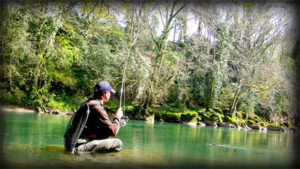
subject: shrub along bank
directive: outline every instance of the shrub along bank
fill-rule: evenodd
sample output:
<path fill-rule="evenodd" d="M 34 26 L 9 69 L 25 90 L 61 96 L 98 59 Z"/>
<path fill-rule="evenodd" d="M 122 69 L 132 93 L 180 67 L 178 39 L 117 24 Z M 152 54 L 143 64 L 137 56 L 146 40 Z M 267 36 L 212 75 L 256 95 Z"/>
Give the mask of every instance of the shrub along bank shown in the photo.
<path fill-rule="evenodd" d="M 192 109 L 182 108 L 175 108 L 166 106 L 164 107 L 151 107 L 149 113 L 150 114 L 154 114 L 155 121 L 163 122 L 182 123 L 193 125 L 207 125 L 225 127 L 244 129 L 248 130 L 249 129 L 265 130 L 286 131 L 291 131 L 296 130 L 287 123 L 277 125 L 258 115 L 254 113 L 246 113 L 238 110 L 236 117 L 234 117 L 230 114 L 228 109 L 214 108 L 206 108 L 200 107 Z M 140 107 L 138 103 L 134 102 L 126 102 L 126 106 L 122 106 L 125 113 L 130 119 L 144 120 L 148 117 L 143 116 L 143 111 Z M 108 103 L 104 104 L 105 109 L 110 113 L 114 113 L 119 106 L 119 101 L 111 101 Z"/>

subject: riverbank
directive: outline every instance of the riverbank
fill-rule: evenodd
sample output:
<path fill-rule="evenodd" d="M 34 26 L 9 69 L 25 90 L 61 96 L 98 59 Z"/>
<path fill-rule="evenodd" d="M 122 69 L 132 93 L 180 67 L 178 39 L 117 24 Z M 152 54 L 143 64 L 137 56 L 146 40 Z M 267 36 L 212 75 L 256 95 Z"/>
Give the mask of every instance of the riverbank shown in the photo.
<path fill-rule="evenodd" d="M 182 108 L 160 107 L 153 107 L 149 110 L 152 115 L 152 120 L 149 120 L 149 116 L 147 117 L 142 113 L 138 104 L 130 102 L 123 108 L 125 114 L 129 119 L 142 120 L 152 123 L 155 121 L 162 123 L 164 122 L 179 123 L 185 124 L 193 127 L 198 126 L 202 127 L 206 126 L 223 127 L 240 129 L 245 130 L 257 130 L 265 132 L 269 130 L 270 131 L 295 132 L 296 128 L 284 126 L 277 125 L 262 118 L 254 114 L 247 114 L 247 116 L 242 112 L 236 113 L 241 117 L 233 117 L 229 115 L 226 111 L 219 108 L 212 109 L 202 108 L 198 108 L 198 110 L 191 110 Z M 70 112 L 62 111 L 58 109 L 53 109 L 48 108 L 46 112 L 41 109 L 35 110 L 17 106 L 5 105 L 0 107 L 1 112 L 35 113 L 44 113 L 62 115 L 71 115 L 75 112 Z M 104 106 L 107 111 L 110 116 L 117 110 L 118 106 L 117 102 L 113 101 L 104 105 Z"/>
<path fill-rule="evenodd" d="M 5 105 L 4 106 L 0 106 L 0 111 L 3 112 L 10 112 L 25 113 L 35 113 L 36 111 L 32 109 L 21 107 L 17 106 Z"/>

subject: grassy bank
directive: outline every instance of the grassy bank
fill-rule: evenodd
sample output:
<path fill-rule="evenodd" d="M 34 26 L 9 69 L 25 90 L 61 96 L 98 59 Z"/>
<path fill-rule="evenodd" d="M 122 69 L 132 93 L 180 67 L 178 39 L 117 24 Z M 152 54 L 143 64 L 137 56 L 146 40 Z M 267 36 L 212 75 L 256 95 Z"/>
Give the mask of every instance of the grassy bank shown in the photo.
<path fill-rule="evenodd" d="M 20 106 L 31 109 L 33 109 L 38 112 L 49 113 L 50 113 L 54 110 L 58 110 L 62 112 L 73 112 L 77 109 L 78 109 L 80 105 L 85 99 L 85 98 L 74 97 L 63 95 L 64 96 L 52 94 L 46 98 L 42 98 L 38 99 L 35 96 L 34 98 L 31 96 L 20 90 L 13 92 L 1 92 L 1 102 L 3 105 Z"/>

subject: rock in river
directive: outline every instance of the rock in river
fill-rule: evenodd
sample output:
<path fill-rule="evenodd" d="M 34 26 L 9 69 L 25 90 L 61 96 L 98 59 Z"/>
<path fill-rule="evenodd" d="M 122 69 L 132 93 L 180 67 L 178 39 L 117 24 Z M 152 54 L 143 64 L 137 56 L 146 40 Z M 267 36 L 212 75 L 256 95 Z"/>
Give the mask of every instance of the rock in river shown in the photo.
<path fill-rule="evenodd" d="M 206 126 L 206 124 L 202 122 L 197 122 L 197 126 L 198 124 L 201 128 L 202 127 Z"/>
<path fill-rule="evenodd" d="M 217 126 L 217 122 L 208 120 L 205 120 L 204 123 L 211 126 L 215 126 L 216 127 Z"/>
<path fill-rule="evenodd" d="M 236 128 L 236 126 L 234 124 L 230 123 L 221 123 L 221 122 L 217 124 L 222 127 Z"/>
<path fill-rule="evenodd" d="M 275 131 L 284 131 L 284 128 L 271 125 L 268 125 L 267 128 L 268 130 Z"/>
<path fill-rule="evenodd" d="M 56 109 L 51 113 L 54 114 L 61 114 L 61 112 L 57 109 Z"/>
<path fill-rule="evenodd" d="M 197 127 L 197 122 L 186 122 L 188 123 L 183 123 L 189 126 L 195 127 L 196 125 Z"/>
<path fill-rule="evenodd" d="M 258 125 L 255 125 L 251 126 L 252 129 L 266 131 L 267 129 L 267 127 L 262 126 Z"/>

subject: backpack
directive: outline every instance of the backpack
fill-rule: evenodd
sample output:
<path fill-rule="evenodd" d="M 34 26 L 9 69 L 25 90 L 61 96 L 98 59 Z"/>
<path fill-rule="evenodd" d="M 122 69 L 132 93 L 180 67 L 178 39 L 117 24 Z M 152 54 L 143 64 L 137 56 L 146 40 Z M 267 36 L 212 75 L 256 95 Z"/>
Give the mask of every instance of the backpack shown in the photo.
<path fill-rule="evenodd" d="M 75 147 L 80 136 L 88 119 L 90 112 L 90 108 L 88 104 L 86 103 L 84 103 L 72 116 L 67 126 L 66 131 L 64 135 L 65 141 L 65 148 L 67 151 L 71 151 L 73 153 L 76 151 Z"/>

